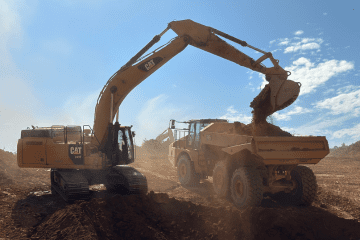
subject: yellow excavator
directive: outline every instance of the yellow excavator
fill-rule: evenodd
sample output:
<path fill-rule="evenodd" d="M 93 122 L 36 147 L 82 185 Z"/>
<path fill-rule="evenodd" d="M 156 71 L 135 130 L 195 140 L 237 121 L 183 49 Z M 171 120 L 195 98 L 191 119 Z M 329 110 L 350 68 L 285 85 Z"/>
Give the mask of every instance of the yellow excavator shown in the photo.
<path fill-rule="evenodd" d="M 170 22 L 165 30 L 155 37 L 109 79 L 100 93 L 95 110 L 95 116 L 93 128 L 89 125 L 81 126 L 60 126 L 44 127 L 22 130 L 17 149 L 17 158 L 18 166 L 22 168 L 51 168 L 51 189 L 54 194 L 58 193 L 66 201 L 88 198 L 89 194 L 89 185 L 98 184 L 104 184 L 109 189 L 130 194 L 139 194 L 147 192 L 147 182 L 146 177 L 135 169 L 127 165 L 134 161 L 134 150 L 132 126 L 121 126 L 118 121 L 118 108 L 129 92 L 173 57 L 190 45 L 211 53 L 231 61 L 239 65 L 264 74 L 268 83 L 251 104 L 255 112 L 260 109 L 260 119 L 288 106 L 295 101 L 299 94 L 300 84 L 287 79 L 290 73 L 281 68 L 270 52 L 265 52 L 250 45 L 243 41 L 210 27 L 188 20 Z M 259 59 L 254 60 L 219 37 L 225 38 L 244 47 L 249 47 L 263 54 Z M 144 55 L 169 29 L 173 30 L 178 36 L 149 54 Z M 270 68 L 265 67 L 262 63 L 268 57 L 274 66 Z"/>

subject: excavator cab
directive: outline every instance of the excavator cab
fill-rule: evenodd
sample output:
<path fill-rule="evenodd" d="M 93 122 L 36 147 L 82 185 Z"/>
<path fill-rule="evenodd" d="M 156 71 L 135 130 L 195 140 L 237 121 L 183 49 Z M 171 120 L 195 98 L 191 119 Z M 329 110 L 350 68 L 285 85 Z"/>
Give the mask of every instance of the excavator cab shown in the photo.
<path fill-rule="evenodd" d="M 128 164 L 134 162 L 135 158 L 134 154 L 133 133 L 135 133 L 131 131 L 131 127 L 121 127 L 118 132 L 118 144 L 121 155 L 119 162 L 122 163 Z"/>
<path fill-rule="evenodd" d="M 107 159 L 110 161 L 110 165 L 114 166 L 119 165 L 126 165 L 131 163 L 135 161 L 134 147 L 133 136 L 135 136 L 135 133 L 131 131 L 132 126 L 122 126 L 117 122 L 114 124 L 109 124 L 108 129 L 109 132 L 107 141 L 101 151 L 107 155 Z"/>

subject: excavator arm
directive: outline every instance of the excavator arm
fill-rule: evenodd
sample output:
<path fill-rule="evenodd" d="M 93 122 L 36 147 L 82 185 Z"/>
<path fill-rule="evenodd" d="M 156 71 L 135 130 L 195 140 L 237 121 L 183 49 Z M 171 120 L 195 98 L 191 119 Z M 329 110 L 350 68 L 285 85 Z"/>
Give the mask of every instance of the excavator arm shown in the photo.
<path fill-rule="evenodd" d="M 156 35 L 152 41 L 148 43 L 145 47 L 109 79 L 99 96 L 95 111 L 94 130 L 95 136 L 93 144 L 100 144 L 100 149 L 106 144 L 108 124 L 112 124 L 115 115 L 118 110 L 120 105 L 125 98 L 134 88 L 168 61 L 183 50 L 188 44 L 226 59 L 249 69 L 265 74 L 266 79 L 269 83 L 254 100 L 250 105 L 254 110 L 255 121 L 263 120 L 269 115 L 293 103 L 296 99 L 300 90 L 300 84 L 287 79 L 289 73 L 278 65 L 278 61 L 274 59 L 271 53 L 267 53 L 249 45 L 245 42 L 217 30 L 189 20 L 170 22 L 168 26 L 160 35 Z M 242 45 L 264 53 L 264 55 L 255 61 L 255 60 L 243 53 L 226 42 L 216 35 L 221 36 Z M 178 36 L 165 45 L 146 56 L 140 59 L 155 43 L 159 41 L 162 35 L 171 28 Z M 260 63 L 269 57 L 275 67 L 267 68 Z"/>

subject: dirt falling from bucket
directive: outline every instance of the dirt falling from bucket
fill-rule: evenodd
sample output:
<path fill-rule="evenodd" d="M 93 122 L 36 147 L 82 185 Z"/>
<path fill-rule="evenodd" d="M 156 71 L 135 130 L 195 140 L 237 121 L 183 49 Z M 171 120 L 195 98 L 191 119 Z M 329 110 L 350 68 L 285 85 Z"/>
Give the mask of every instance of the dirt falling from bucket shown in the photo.
<path fill-rule="evenodd" d="M 270 99 L 270 93 L 271 93 L 269 85 L 266 85 L 257 97 L 256 96 L 249 106 L 253 108 L 252 115 L 252 122 L 246 127 L 251 129 L 251 135 L 254 136 L 292 136 L 291 134 L 285 131 L 274 125 L 269 123 L 266 121 L 267 117 L 275 112 L 271 104 Z"/>

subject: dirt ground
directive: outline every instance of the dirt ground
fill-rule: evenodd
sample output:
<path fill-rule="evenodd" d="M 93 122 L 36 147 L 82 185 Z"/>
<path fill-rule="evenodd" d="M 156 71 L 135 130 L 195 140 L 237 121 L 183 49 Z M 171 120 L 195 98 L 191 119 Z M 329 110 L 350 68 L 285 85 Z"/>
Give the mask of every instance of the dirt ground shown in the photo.
<path fill-rule="evenodd" d="M 360 180 L 358 176 L 360 165 L 360 158 L 328 157 L 322 160 L 319 164 L 311 166 L 316 175 L 319 186 L 318 197 L 311 207 L 294 207 L 285 203 L 280 204 L 265 197 L 260 207 L 241 212 L 225 200 L 216 198 L 211 186 L 212 178 L 205 180 L 196 188 L 183 188 L 177 180 L 177 173 L 164 156 L 146 156 L 144 152 L 138 155 L 137 162 L 131 165 L 147 176 L 149 193 L 143 196 L 122 196 L 108 193 L 102 185 L 91 186 L 91 199 L 87 201 L 80 201 L 70 204 L 64 203 L 58 196 L 50 194 L 49 169 L 19 169 L 16 164 L 16 155 L 0 150 L 0 239 L 360 239 Z"/>

